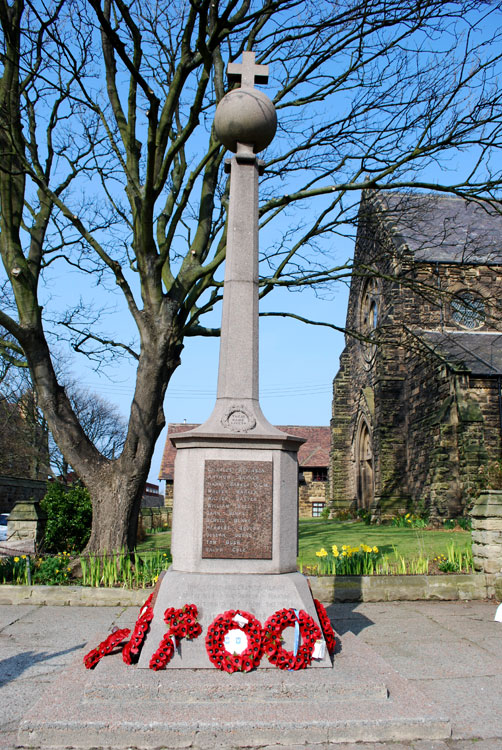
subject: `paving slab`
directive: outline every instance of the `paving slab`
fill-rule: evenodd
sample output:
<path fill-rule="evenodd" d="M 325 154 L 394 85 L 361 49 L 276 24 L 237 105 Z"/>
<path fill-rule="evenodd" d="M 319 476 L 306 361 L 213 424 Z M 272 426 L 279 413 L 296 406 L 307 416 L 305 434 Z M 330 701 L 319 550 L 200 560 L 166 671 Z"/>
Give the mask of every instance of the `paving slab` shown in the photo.
<path fill-rule="evenodd" d="M 374 651 L 381 654 L 385 648 L 402 641 L 402 626 L 407 626 L 407 641 L 421 640 L 421 672 L 437 676 L 417 679 L 415 659 L 399 658 L 398 667 L 401 674 L 451 720 L 454 739 L 388 740 L 384 742 L 342 743 L 333 744 L 327 740 L 315 746 L 316 750 L 418 750 L 502 750 L 502 684 L 491 668 L 489 658 L 487 673 L 473 677 L 457 670 L 459 676 L 443 678 L 436 669 L 437 659 L 445 641 L 458 644 L 449 656 L 462 663 L 465 638 L 476 645 L 485 658 L 487 654 L 498 660 L 502 657 L 502 623 L 493 623 L 496 606 L 493 602 L 456 602 L 341 603 L 329 606 L 327 611 L 341 634 L 352 632 L 359 634 L 358 642 L 368 642 Z M 4 674 L 5 660 L 18 655 L 17 669 L 0 686 L 0 749 L 11 750 L 16 747 L 17 729 L 21 720 L 40 697 L 53 693 L 69 665 L 108 634 L 113 622 L 120 627 L 130 626 L 136 619 L 139 607 L 64 607 L 0 606 L 0 683 Z M 281 750 L 296 750 L 310 748 L 308 728 L 300 741 L 283 737 Z M 141 708 L 141 703 L 136 701 L 130 712 L 134 716 Z M 333 699 L 330 713 L 335 712 L 340 701 Z M 278 746 L 264 741 L 260 750 Z M 213 737 L 213 748 L 219 747 L 217 732 Z M 341 692 L 339 679 L 331 694 Z M 360 673 L 367 676 L 368 670 L 363 662 Z M 104 742 L 96 741 L 95 748 L 103 750 Z M 181 735 L 179 741 L 188 743 L 188 736 Z M 316 670 L 316 674 L 337 671 L 333 670 Z M 57 669 L 50 668 L 57 662 Z"/>
<path fill-rule="evenodd" d="M 501 696 L 502 692 L 502 674 L 481 678 L 477 677 L 469 678 L 468 685 L 464 679 L 421 680 L 415 683 L 428 699 L 442 706 L 451 719 L 453 729 L 452 736 L 456 739 L 463 739 L 494 738 L 501 734 L 502 712 Z M 498 741 L 498 750 L 502 750 L 502 737 Z"/>

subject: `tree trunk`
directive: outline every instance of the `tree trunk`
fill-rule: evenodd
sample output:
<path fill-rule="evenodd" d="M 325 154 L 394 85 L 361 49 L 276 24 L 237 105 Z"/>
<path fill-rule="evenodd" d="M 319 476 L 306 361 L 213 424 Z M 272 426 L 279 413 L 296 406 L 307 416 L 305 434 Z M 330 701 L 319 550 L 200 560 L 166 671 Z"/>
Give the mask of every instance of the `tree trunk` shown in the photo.
<path fill-rule="evenodd" d="M 86 548 L 86 552 L 110 552 L 125 549 L 133 549 L 136 542 L 137 525 L 142 493 L 148 474 L 149 464 L 138 471 L 133 466 L 129 472 L 124 472 L 120 461 L 107 467 L 106 472 L 101 472 L 87 485 L 92 499 L 93 516 L 91 537 Z"/>

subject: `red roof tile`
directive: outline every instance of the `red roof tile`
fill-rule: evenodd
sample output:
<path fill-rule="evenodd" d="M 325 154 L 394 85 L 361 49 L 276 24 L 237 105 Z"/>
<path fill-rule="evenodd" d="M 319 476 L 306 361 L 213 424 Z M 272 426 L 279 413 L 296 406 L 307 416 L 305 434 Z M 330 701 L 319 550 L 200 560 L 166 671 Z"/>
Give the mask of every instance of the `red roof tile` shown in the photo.
<path fill-rule="evenodd" d="M 329 426 L 286 426 L 278 425 L 278 429 L 306 440 L 304 444 L 300 446 L 298 457 L 300 468 L 328 467 L 329 463 L 330 445 L 331 435 Z M 159 474 L 159 480 L 174 480 L 174 461 L 176 453 L 176 449 L 169 438 L 169 433 L 173 434 L 190 430 L 200 425 L 197 424 L 176 423 L 170 423 Z"/>

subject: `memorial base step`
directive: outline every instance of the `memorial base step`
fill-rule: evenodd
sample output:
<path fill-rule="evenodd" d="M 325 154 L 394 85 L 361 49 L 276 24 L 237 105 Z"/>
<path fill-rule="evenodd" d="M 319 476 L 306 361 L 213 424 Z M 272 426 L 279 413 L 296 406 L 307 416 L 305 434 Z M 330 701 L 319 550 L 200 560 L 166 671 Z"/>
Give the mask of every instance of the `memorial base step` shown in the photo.
<path fill-rule="evenodd" d="M 437 705 L 429 703 L 411 683 L 400 676 L 368 646 L 350 632 L 341 637 L 340 651 L 335 656 L 333 669 L 286 672 L 274 669 L 228 675 L 217 670 L 180 670 L 168 668 L 160 673 L 126 666 L 118 654 L 107 657 L 91 672 L 84 670 L 81 659 L 66 671 L 51 691 L 29 711 L 20 726 L 17 747 L 72 748 L 87 750 L 98 747 L 116 750 L 192 748 L 196 750 L 250 748 L 266 745 L 279 748 L 290 745 L 324 746 L 352 742 L 368 743 L 425 739 L 434 740 L 447 738 L 452 734 L 449 720 Z"/>

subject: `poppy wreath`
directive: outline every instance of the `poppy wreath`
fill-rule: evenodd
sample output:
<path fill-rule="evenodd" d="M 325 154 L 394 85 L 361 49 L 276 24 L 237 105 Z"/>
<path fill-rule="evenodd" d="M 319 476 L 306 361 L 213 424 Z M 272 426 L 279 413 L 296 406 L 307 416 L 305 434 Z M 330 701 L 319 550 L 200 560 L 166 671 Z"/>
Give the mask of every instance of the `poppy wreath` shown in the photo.
<path fill-rule="evenodd" d="M 293 608 L 284 608 L 276 612 L 266 620 L 263 630 L 263 648 L 270 662 L 280 669 L 287 670 L 294 670 L 305 669 L 311 664 L 316 640 L 323 638 L 321 631 L 310 615 L 301 609 L 297 615 Z M 285 628 L 293 626 L 298 622 L 301 639 L 296 655 L 291 651 L 284 649 L 282 645 L 282 634 Z"/>
<path fill-rule="evenodd" d="M 145 638 L 149 628 L 150 623 L 153 618 L 153 608 L 151 604 L 153 597 L 153 592 L 145 602 L 140 611 L 139 616 L 135 624 L 131 638 L 125 645 L 122 652 L 122 657 L 124 662 L 129 665 L 137 661 Z"/>
<path fill-rule="evenodd" d="M 130 634 L 130 628 L 120 629 L 116 628 L 97 648 L 92 649 L 89 653 L 84 656 L 84 664 L 87 669 L 93 669 L 102 657 L 112 652 L 114 648 L 127 638 Z"/>
<path fill-rule="evenodd" d="M 157 649 L 150 659 L 149 668 L 156 671 L 163 669 L 165 669 L 174 654 L 174 645 L 173 640 L 175 640 L 174 636 L 171 636 L 170 633 L 166 633 L 163 637 Z"/>
<path fill-rule="evenodd" d="M 196 638 L 202 633 L 202 629 L 197 620 L 198 612 L 196 605 L 192 604 L 185 604 L 182 608 L 177 609 L 170 607 L 165 610 L 164 616 L 164 620 L 168 626 L 168 630 L 163 637 L 157 649 L 150 659 L 149 665 L 150 669 L 157 671 L 165 668 L 172 658 L 174 654 L 175 644 L 177 646 L 182 637 L 191 640 Z"/>
<path fill-rule="evenodd" d="M 327 647 L 328 651 L 331 655 L 334 654 L 336 644 L 336 638 L 329 618 L 326 609 L 322 603 L 314 598 L 314 602 L 321 626 L 322 631 Z"/>
<path fill-rule="evenodd" d="M 206 650 L 210 661 L 217 668 L 228 673 L 232 673 L 237 671 L 248 672 L 258 665 L 263 654 L 262 643 L 262 629 L 261 624 L 255 616 L 247 612 L 239 610 L 228 610 L 215 618 L 209 627 L 206 636 Z M 247 646 L 241 654 L 232 654 L 226 650 L 224 643 L 225 637 L 229 631 L 234 629 L 241 630 L 247 638 Z M 247 621 L 244 624 L 242 618 Z"/>
<path fill-rule="evenodd" d="M 171 635 L 175 635 L 178 639 L 187 638 L 190 640 L 198 637 L 202 632 L 201 625 L 197 622 L 198 612 L 196 604 L 185 604 L 181 609 L 167 608 L 164 614 L 164 620 L 169 629 L 168 631 Z"/>

